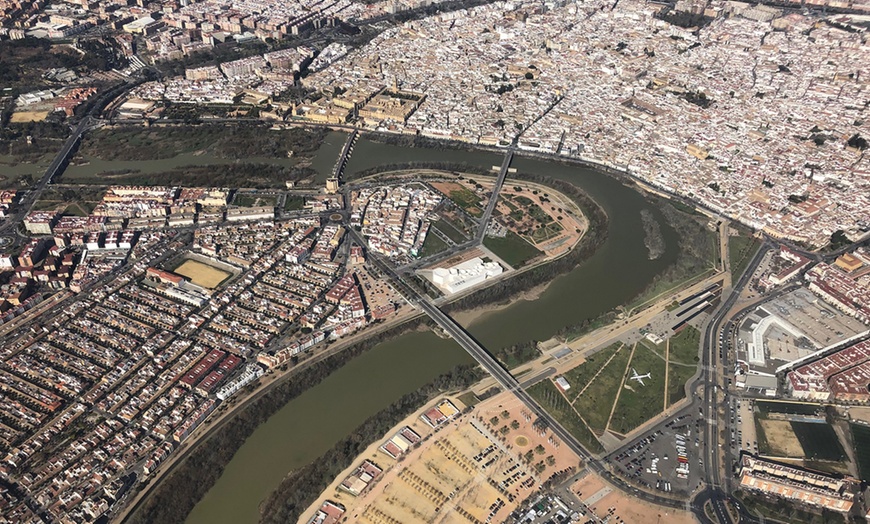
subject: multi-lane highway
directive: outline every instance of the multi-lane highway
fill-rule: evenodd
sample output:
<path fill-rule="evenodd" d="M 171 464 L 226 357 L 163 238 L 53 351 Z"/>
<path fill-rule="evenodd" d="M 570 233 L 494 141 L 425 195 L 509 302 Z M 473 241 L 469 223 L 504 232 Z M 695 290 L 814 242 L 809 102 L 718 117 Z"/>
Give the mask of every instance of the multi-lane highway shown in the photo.
<path fill-rule="evenodd" d="M 727 490 L 722 490 L 719 437 L 719 403 L 718 398 L 719 386 L 717 354 L 721 345 L 721 339 L 716 339 L 722 330 L 722 323 L 770 247 L 766 242 L 756 253 L 743 274 L 720 305 L 713 313 L 706 326 L 703 337 L 702 380 L 704 398 L 702 408 L 706 423 L 704 443 L 704 452 L 706 468 L 705 479 L 709 490 L 701 496 L 711 502 L 717 518 L 721 524 L 730 524 L 732 520 L 725 507 L 725 502 L 728 498 Z"/>

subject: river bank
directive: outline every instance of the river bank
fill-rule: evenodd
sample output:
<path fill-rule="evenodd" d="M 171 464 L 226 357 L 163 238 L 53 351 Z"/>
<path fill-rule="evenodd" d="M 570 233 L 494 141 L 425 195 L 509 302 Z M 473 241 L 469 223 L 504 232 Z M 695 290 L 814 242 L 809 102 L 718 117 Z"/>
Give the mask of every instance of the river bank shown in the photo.
<path fill-rule="evenodd" d="M 223 427 L 192 444 L 178 459 L 177 467 L 157 484 L 142 502 L 121 521 L 130 523 L 183 522 L 193 508 L 206 494 L 220 476 L 224 468 L 254 431 L 294 399 L 310 391 L 326 379 L 376 346 L 390 342 L 403 335 L 418 333 L 429 322 L 426 318 L 418 317 L 411 320 L 407 320 L 380 333 L 358 341 L 323 359 L 301 363 L 283 378 L 270 385 L 269 389 L 233 413 Z M 465 356 L 461 349 L 456 355 Z"/>
<path fill-rule="evenodd" d="M 464 326 L 471 326 L 480 321 L 484 320 L 489 314 L 496 313 L 509 307 L 516 302 L 523 301 L 531 302 L 540 298 L 550 285 L 550 283 L 544 283 L 527 290 L 518 293 L 509 300 L 482 305 L 452 313 L 450 314 L 456 322 Z"/>
<path fill-rule="evenodd" d="M 532 340 L 546 340 L 565 327 L 590 318 L 595 318 L 628 300 L 647 287 L 652 278 L 676 258 L 676 236 L 657 209 L 652 209 L 655 219 L 661 222 L 667 251 L 659 260 L 649 261 L 644 245 L 640 211 L 651 204 L 633 187 L 599 172 L 518 157 L 514 161 L 521 172 L 546 173 L 548 177 L 580 188 L 608 218 L 600 245 L 584 259 L 570 265 L 562 258 L 563 271 L 556 271 L 554 266 L 542 266 L 538 283 L 522 274 L 523 285 L 503 294 L 491 292 L 489 299 L 480 295 L 453 310 L 477 310 L 470 324 L 462 323 L 487 348 L 502 348 Z M 323 444 L 341 440 L 318 426 L 322 417 L 299 411 L 292 401 L 278 412 L 296 415 L 293 424 L 288 426 L 285 417 L 274 417 L 257 430 L 274 438 L 295 439 L 298 432 L 319 431 L 317 442 L 307 442 L 291 457 L 285 457 L 287 443 L 272 447 L 259 437 L 249 436 L 236 453 L 219 474 L 209 473 L 208 485 L 218 481 L 203 499 L 187 520 L 191 524 L 215 522 L 214 517 L 233 514 L 236 507 L 256 512 L 256 507 L 278 484 L 285 474 L 316 459 Z M 425 345 L 425 354 L 436 354 L 442 359 L 449 359 L 451 343 L 429 334 L 419 336 L 402 335 L 386 345 L 402 345 L 406 353 Z M 373 163 L 372 157 L 399 160 L 396 150 L 381 150 L 361 138 L 348 168 L 353 170 L 355 157 Z M 260 468 L 281 470 L 278 479 L 261 495 L 249 485 L 267 486 L 268 480 L 252 479 L 246 471 Z M 347 401 L 360 396 L 358 391 L 341 390 L 333 394 L 346 396 L 344 403 L 330 405 L 329 412 L 340 418 L 354 415 Z M 396 373 L 383 380 L 379 386 L 387 386 L 408 372 L 420 368 L 420 361 L 393 365 Z M 492 166 L 493 154 L 476 157 L 469 153 L 464 159 L 482 166 Z M 245 512 L 232 522 L 256 522 Z M 203 482 L 194 472 L 186 477 L 189 482 Z M 413 158 L 419 151 L 403 151 L 407 158 Z M 441 153 L 442 160 L 451 161 L 450 154 Z M 524 300 L 504 300 L 522 294 Z M 211 447 L 216 440 L 211 440 L 201 447 Z M 323 400 L 320 413 L 325 412 Z M 302 454 L 310 458 L 303 462 Z"/>
<path fill-rule="evenodd" d="M 321 457 L 299 470 L 290 473 L 263 503 L 260 509 L 260 523 L 275 524 L 295 522 L 299 517 L 342 472 L 350 466 L 369 447 L 379 442 L 385 433 L 428 403 L 447 394 L 459 392 L 471 386 L 483 377 L 483 373 L 476 365 L 460 366 L 418 389 L 405 395 L 385 409 L 368 419 L 353 432 L 340 441 Z"/>

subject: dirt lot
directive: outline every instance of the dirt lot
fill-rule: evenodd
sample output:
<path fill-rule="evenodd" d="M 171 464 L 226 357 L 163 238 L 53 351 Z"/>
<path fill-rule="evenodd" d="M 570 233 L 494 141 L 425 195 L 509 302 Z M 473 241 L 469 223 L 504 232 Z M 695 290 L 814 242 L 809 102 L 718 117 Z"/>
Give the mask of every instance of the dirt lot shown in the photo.
<path fill-rule="evenodd" d="M 803 457 L 803 450 L 791 427 L 791 422 L 783 420 L 761 420 L 760 422 L 771 450 L 771 455 L 782 457 Z"/>
<path fill-rule="evenodd" d="M 540 430 L 534 426 L 535 420 L 520 401 L 515 396 L 502 393 L 476 407 L 475 414 L 488 425 L 492 428 L 493 432 L 502 436 L 506 445 L 511 446 L 520 456 L 534 450 L 539 446 L 544 447 L 544 453 L 535 452 L 531 462 L 533 466 L 543 461 L 546 466 L 548 457 L 553 456 L 553 465 L 548 465 L 540 474 L 541 480 L 546 480 L 551 474 L 566 468 L 579 466 L 579 458 L 566 447 L 561 446 L 559 440 L 548 430 Z M 492 419 L 498 417 L 498 424 L 492 425 Z M 518 425 L 517 429 L 513 429 L 515 421 Z"/>
<path fill-rule="evenodd" d="M 188 278 L 195 284 L 208 289 L 214 289 L 230 275 L 229 273 L 195 260 L 187 260 L 174 270 L 174 273 Z"/>
<path fill-rule="evenodd" d="M 10 121 L 12 123 L 25 123 L 29 122 L 42 121 L 48 116 L 49 112 L 47 111 L 20 111 L 12 114 Z"/>
<path fill-rule="evenodd" d="M 870 423 L 870 408 L 864 407 L 849 407 L 849 414 L 852 420 L 865 422 L 866 423 Z"/>
<path fill-rule="evenodd" d="M 336 488 L 349 471 L 344 471 L 299 520 L 303 522 L 327 499 L 342 504 L 347 510 L 342 522 L 372 524 L 386 522 L 408 523 L 413 522 L 466 523 L 475 519 L 481 522 L 501 522 L 548 477 L 560 469 L 577 466 L 579 459 L 564 446 L 559 446 L 549 430 L 537 431 L 530 417 L 524 416 L 522 405 L 511 395 L 501 394 L 482 403 L 473 410 L 433 430 L 422 422 L 419 415 L 436 403 L 431 403 L 407 419 L 370 447 L 354 462 L 354 466 L 367 458 L 385 470 L 360 497 L 354 497 Z M 395 461 L 377 448 L 404 426 L 409 426 L 424 439 Z M 539 463 L 545 465 L 538 474 L 534 468 Z M 531 452 L 531 462 L 520 457 Z M 458 408 L 464 407 L 457 399 L 451 399 Z M 493 418 L 497 419 L 497 424 L 490 423 Z"/>
<path fill-rule="evenodd" d="M 363 294 L 370 309 L 374 310 L 380 307 L 392 304 L 396 305 L 396 315 L 403 308 L 406 303 L 404 300 L 386 280 L 373 278 L 363 266 L 360 266 L 354 271 L 362 288 Z"/>
<path fill-rule="evenodd" d="M 454 266 L 477 257 L 484 257 L 488 255 L 478 248 L 473 248 L 459 253 L 453 257 L 425 267 L 424 269 L 434 269 L 438 267 L 449 267 Z"/>
<path fill-rule="evenodd" d="M 612 511 L 611 522 L 641 523 L 693 524 L 697 523 L 694 517 L 690 512 L 671 509 L 654 505 L 629 496 L 605 483 L 601 478 L 594 474 L 590 473 L 572 485 L 571 490 L 586 504 L 592 509 L 599 518 L 604 518 Z"/>

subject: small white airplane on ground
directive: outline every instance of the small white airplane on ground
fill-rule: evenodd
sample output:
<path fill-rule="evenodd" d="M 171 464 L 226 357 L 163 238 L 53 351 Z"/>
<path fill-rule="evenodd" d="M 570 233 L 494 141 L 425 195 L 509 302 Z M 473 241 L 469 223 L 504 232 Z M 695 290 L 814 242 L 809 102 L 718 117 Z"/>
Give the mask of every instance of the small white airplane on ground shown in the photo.
<path fill-rule="evenodd" d="M 651 373 L 648 373 L 644 375 L 639 375 L 633 367 L 632 370 L 632 375 L 629 380 L 634 380 L 638 382 L 643 386 L 645 386 L 644 381 L 642 380 L 651 378 Z"/>

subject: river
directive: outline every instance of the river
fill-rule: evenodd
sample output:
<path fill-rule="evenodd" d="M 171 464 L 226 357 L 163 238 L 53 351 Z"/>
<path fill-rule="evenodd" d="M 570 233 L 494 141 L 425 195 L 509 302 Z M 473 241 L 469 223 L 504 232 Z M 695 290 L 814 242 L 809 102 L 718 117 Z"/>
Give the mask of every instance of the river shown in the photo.
<path fill-rule="evenodd" d="M 229 524 L 258 523 L 258 504 L 274 490 L 289 471 L 305 465 L 325 452 L 369 417 L 404 395 L 417 389 L 459 364 L 472 362 L 471 357 L 452 340 L 442 339 L 430 332 L 414 332 L 381 344 L 351 361 L 317 385 L 291 401 L 257 429 L 234 456 L 215 485 L 195 508 L 186 521 L 190 523 Z"/>
<path fill-rule="evenodd" d="M 412 333 L 379 345 L 333 374 L 319 385 L 289 403 L 256 430 L 230 462 L 218 481 L 188 517 L 187 524 L 256 524 L 259 505 L 290 471 L 315 459 L 372 414 L 446 370 L 470 359 L 456 344 L 427 333 Z M 629 301 L 646 287 L 658 273 L 675 260 L 678 251 L 676 232 L 668 226 L 661 213 L 634 189 L 596 170 L 516 157 L 512 165 L 522 172 L 538 173 L 570 182 L 584 190 L 603 207 L 609 218 L 609 238 L 592 257 L 569 273 L 556 278 L 535 300 L 520 300 L 505 308 L 485 314 L 466 328 L 486 347 L 496 348 L 531 340 L 546 340 L 561 328 L 605 312 Z M 417 161 L 444 161 L 488 166 L 501 165 L 501 156 L 490 152 L 442 151 L 391 146 L 360 138 L 346 169 L 351 173 L 384 164 Z M 666 250 L 657 260 L 648 260 L 640 211 L 648 208 L 660 224 Z M 341 147 L 341 133 L 330 134 L 329 147 Z"/>

